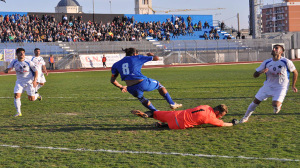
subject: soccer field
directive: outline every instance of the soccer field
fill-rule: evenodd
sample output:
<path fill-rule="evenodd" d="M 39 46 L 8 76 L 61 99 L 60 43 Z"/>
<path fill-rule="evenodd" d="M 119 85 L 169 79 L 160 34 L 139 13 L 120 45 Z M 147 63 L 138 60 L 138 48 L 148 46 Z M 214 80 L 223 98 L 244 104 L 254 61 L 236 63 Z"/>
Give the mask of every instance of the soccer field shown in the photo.
<path fill-rule="evenodd" d="M 110 83 L 111 71 L 100 71 L 98 72 L 81 72 L 49 74 L 46 85 L 40 89 L 43 101 L 28 102 L 26 92 L 22 96 L 22 117 L 14 118 L 15 110 L 13 100 L 13 89 L 16 78 L 14 75 L 8 76 L 0 76 L 0 167 L 159 167 L 284 167 L 291 168 L 300 166 L 299 138 L 300 100 L 299 92 L 294 94 L 290 87 L 280 113 L 274 116 L 270 99 L 261 103 L 247 123 L 237 125 L 233 127 L 215 127 L 208 125 L 204 125 L 184 130 L 159 129 L 151 125 L 157 120 L 138 118 L 129 112 L 134 109 L 146 110 L 139 101 L 127 93 L 123 93 Z M 260 64 L 247 64 L 243 65 L 225 65 L 194 67 L 178 67 L 151 69 L 142 69 L 143 74 L 159 81 L 165 86 L 176 103 L 182 103 L 184 109 L 206 104 L 212 106 L 220 104 L 225 104 L 229 106 L 229 113 L 222 119 L 226 122 L 230 122 L 234 118 L 241 119 L 257 91 L 263 84 L 265 77 L 253 78 L 253 73 Z M 155 91 L 145 93 L 145 97 L 151 100 L 154 106 L 160 110 L 169 110 L 168 103 Z M 294 63 L 299 72 L 300 69 L 300 61 Z M 296 88 L 300 89 L 299 80 Z"/>

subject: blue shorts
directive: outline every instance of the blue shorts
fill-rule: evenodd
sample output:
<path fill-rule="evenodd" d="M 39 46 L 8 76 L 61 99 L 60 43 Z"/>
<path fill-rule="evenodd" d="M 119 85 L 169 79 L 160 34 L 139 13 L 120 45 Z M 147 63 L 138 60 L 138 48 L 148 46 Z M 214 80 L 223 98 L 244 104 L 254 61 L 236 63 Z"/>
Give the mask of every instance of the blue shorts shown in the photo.
<path fill-rule="evenodd" d="M 143 96 L 144 91 L 152 91 L 158 89 L 159 89 L 159 82 L 156 80 L 150 78 L 146 78 L 148 79 L 145 79 L 141 82 L 132 86 L 127 87 L 127 91 L 135 97 L 140 98 L 144 97 Z"/>

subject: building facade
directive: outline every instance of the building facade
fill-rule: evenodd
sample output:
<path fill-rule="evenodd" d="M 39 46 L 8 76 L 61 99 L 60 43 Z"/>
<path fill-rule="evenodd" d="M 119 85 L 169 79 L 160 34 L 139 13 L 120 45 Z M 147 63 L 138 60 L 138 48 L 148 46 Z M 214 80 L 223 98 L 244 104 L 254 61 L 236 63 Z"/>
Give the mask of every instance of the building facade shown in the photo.
<path fill-rule="evenodd" d="M 80 6 L 78 2 L 75 0 L 61 0 L 55 8 L 55 13 L 82 13 L 82 6 Z"/>
<path fill-rule="evenodd" d="M 135 0 L 135 14 L 153 14 L 154 9 L 153 11 L 152 7 L 152 0 Z"/>
<path fill-rule="evenodd" d="M 272 4 L 270 4 L 263 6 L 262 11 L 262 31 L 263 33 L 272 32 L 296 32 L 300 31 L 300 0 L 286 0 L 282 3 Z"/>

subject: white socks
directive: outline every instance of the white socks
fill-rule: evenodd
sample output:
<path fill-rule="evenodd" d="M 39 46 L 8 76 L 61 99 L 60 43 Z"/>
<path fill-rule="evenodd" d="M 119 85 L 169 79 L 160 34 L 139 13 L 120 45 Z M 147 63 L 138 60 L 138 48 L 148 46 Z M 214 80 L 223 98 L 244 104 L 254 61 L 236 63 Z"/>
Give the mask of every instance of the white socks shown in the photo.
<path fill-rule="evenodd" d="M 15 98 L 14 100 L 14 104 L 18 114 L 21 114 L 21 99 L 19 98 Z"/>
<path fill-rule="evenodd" d="M 243 118 L 244 119 L 248 120 L 248 119 L 252 114 L 256 108 L 259 104 L 255 104 L 253 101 L 249 106 Z"/>
<path fill-rule="evenodd" d="M 278 107 L 274 106 L 273 105 L 274 111 L 275 115 L 276 114 L 280 112 L 282 104 Z"/>
<path fill-rule="evenodd" d="M 40 96 L 39 93 L 36 93 L 34 96 L 34 101 Z"/>
<path fill-rule="evenodd" d="M 39 84 L 38 84 L 35 89 L 36 92 L 38 92 L 38 90 L 43 86 Z"/>

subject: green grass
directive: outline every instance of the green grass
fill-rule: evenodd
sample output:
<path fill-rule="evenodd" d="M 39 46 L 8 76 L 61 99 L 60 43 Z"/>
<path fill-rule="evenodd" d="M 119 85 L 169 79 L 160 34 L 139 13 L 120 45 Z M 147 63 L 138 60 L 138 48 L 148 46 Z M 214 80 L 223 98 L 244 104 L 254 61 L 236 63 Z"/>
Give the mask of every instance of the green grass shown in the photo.
<path fill-rule="evenodd" d="M 128 93 L 122 93 L 110 83 L 111 72 L 107 71 L 100 72 L 86 72 L 51 74 L 47 77 L 47 84 L 39 90 L 43 97 L 43 101 L 29 102 L 25 92 L 22 97 L 22 117 L 14 118 L 15 110 L 13 102 L 13 92 L 15 76 L 0 76 L 0 145 L 17 145 L 22 148 L 0 147 L 0 167 L 285 167 L 290 168 L 299 166 L 299 162 L 233 158 L 216 158 L 192 156 L 120 153 L 62 150 L 38 149 L 32 147 L 50 147 L 76 149 L 81 148 L 93 150 L 101 149 L 123 151 L 140 151 L 172 153 L 254 157 L 259 158 L 283 158 L 300 160 L 299 138 L 300 98 L 299 93 L 293 93 L 290 87 L 281 111 L 278 115 L 274 115 L 270 99 L 261 103 L 247 123 L 231 127 L 223 127 L 219 128 L 206 125 L 198 126 L 192 129 L 180 130 L 159 129 L 150 126 L 156 120 L 138 118 L 129 112 L 133 109 L 147 110 L 134 98 Z M 160 81 L 167 89 L 174 100 L 183 104 L 185 108 L 191 108 L 203 104 L 214 106 L 224 103 L 229 106 L 229 113 L 224 117 L 224 121 L 229 122 L 234 118 L 242 118 L 248 106 L 263 83 L 265 77 L 254 79 L 252 75 L 255 69 L 259 64 L 242 65 L 174 68 L 150 69 L 142 69 L 143 73 L 149 77 Z M 145 97 L 151 100 L 154 106 L 160 110 L 169 110 L 167 102 L 155 91 L 145 93 Z M 294 62 L 299 71 L 300 62 Z M 299 80 L 297 88 L 300 89 Z"/>

